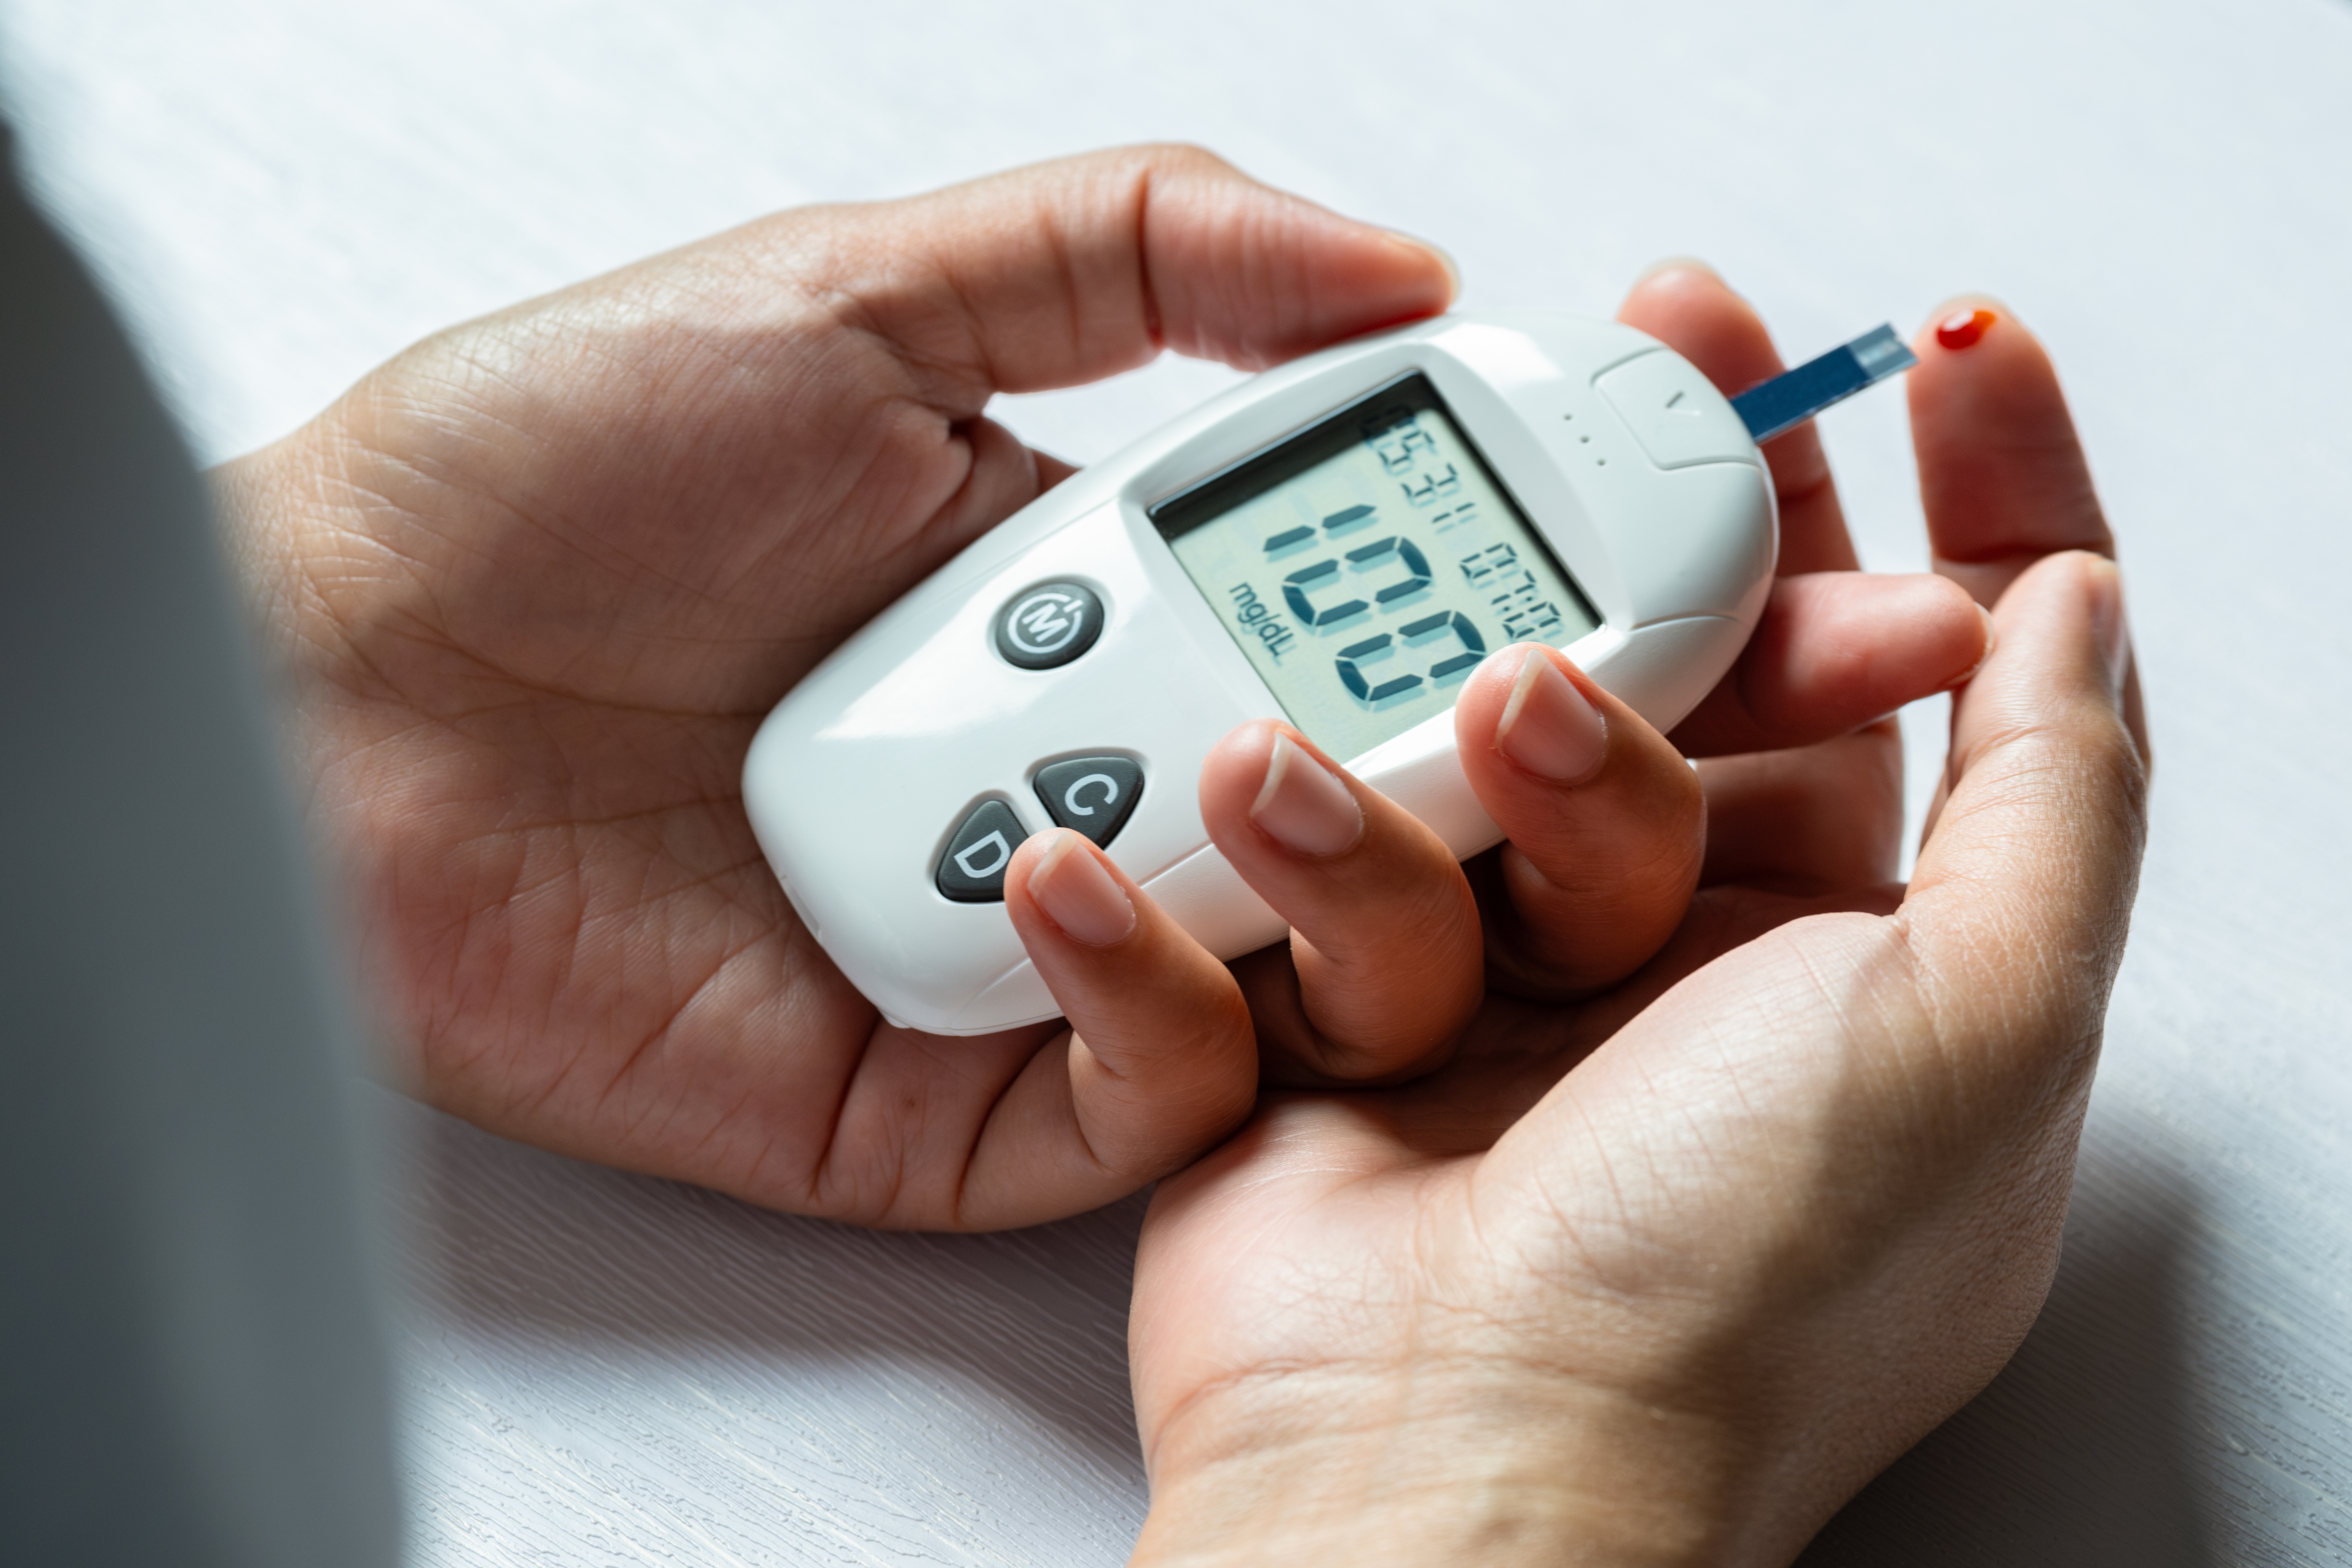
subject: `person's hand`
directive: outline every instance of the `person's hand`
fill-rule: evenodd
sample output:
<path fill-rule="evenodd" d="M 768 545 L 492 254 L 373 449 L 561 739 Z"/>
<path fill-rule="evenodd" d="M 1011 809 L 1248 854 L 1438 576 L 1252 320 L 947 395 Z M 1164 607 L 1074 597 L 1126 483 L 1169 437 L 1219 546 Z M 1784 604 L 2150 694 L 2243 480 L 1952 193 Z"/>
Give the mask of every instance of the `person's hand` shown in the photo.
<path fill-rule="evenodd" d="M 1139 1561 L 1782 1563 L 1872 1474 L 1971 1395 L 2005 1362 L 2037 1312 L 2055 1262 L 2071 1169 L 2144 841 L 2145 757 L 2111 547 L 2053 371 L 2021 325 L 1991 306 L 1960 347 L 1925 339 L 1910 391 L 1923 489 L 1938 563 L 1995 605 L 1999 646 L 1957 700 L 1947 787 L 1908 889 L 1890 883 L 1900 826 L 1899 760 L 1883 726 L 1801 752 L 1708 765 L 1704 851 L 1693 900 L 1662 951 L 1622 983 L 1589 984 L 1580 1001 L 1518 1001 L 1506 968 L 1445 1066 L 1403 1088 L 1273 1092 L 1241 1135 L 1158 1190 L 1140 1242 L 1130 1334 L 1139 1422 L 1154 1486 Z M 1561 836 L 1671 886 L 1701 858 L 1699 816 L 1660 773 L 1662 746 L 1638 721 L 1570 681 L 1558 655 L 1506 649 L 1476 676 L 1457 710 L 1473 779 L 1499 817 L 1542 796 Z M 1650 280 L 1627 309 L 1733 387 L 1766 368 L 1762 330 L 1710 275 L 1689 269 Z M 1556 923 L 1608 947 L 1629 900 L 1639 911 L 1661 901 L 1643 876 L 1553 886 Z M 1360 894 L 1408 915 L 1457 896 L 1434 870 L 1392 855 L 1391 886 Z M 1843 547 L 1825 489 L 1790 513 L 1792 549 Z M 1213 763 L 1204 800 L 1245 782 L 1244 758 Z M 1068 940 L 1024 906 L 1034 951 Z M 1347 848 L 1298 862 L 1301 876 L 1370 850 Z M 1647 816 L 1632 809 L 1629 778 L 1655 786 Z M 1386 832 L 1377 795 L 1350 789 Z M 1224 816 L 1221 834 L 1263 830 Z"/>
<path fill-rule="evenodd" d="M 766 710 L 832 647 L 971 541 L 1067 472 L 982 414 L 993 395 L 1074 384 L 1141 364 L 1164 346 L 1252 369 L 1446 306 L 1454 282 L 1438 253 L 1255 184 L 1202 152 L 1150 148 L 1052 163 L 910 201 L 790 212 L 441 335 L 390 362 L 307 428 L 226 469 L 221 489 L 246 572 L 295 680 L 299 760 L 347 889 L 399 1071 L 424 1098 L 498 1131 L 581 1156 L 709 1184 L 781 1208 L 893 1226 L 989 1227 L 1075 1213 L 1133 1191 L 1228 1131 L 1253 1101 L 1256 1068 L 1248 1051 L 1123 1057 L 1108 1074 L 1060 1026 L 948 1040 L 887 1027 L 797 922 L 754 842 L 739 797 L 743 753 Z"/>
<path fill-rule="evenodd" d="M 1585 1001 L 1646 963 L 1683 922 L 1704 858 L 1715 881 L 1768 878 L 1782 868 L 1875 883 L 1894 873 L 1892 832 L 1853 830 L 1900 816 L 1901 746 L 1893 710 L 1965 681 L 1992 648 L 1991 619 L 1949 575 L 1885 576 L 1860 573 L 1816 431 L 1807 425 L 1775 441 L 1769 454 L 1781 525 L 1776 580 L 1758 628 L 1727 674 L 1665 740 L 1560 658 L 1526 662 L 1514 648 L 1466 686 L 1458 708 L 1465 768 L 1506 842 L 1458 868 L 1435 835 L 1377 793 L 1362 789 L 1295 730 L 1265 722 L 1243 726 L 1210 756 L 1200 785 L 1203 820 L 1224 858 L 1291 926 L 1289 940 L 1219 966 L 1106 858 L 1066 831 L 1036 835 L 1006 868 L 1008 912 L 1078 1037 L 1124 1061 L 1178 1050 L 1192 1059 L 1235 1059 L 1255 1049 L 1263 1082 L 1293 1087 L 1400 1082 L 1438 1068 L 1458 1049 L 1483 1050 L 1497 1024 L 1487 1000 Z M 1706 268 L 1682 263 L 1644 279 L 1621 311 L 1735 391 L 1779 373 L 1780 363 L 1756 315 Z M 1699 756 L 1713 789 L 1706 816 L 1685 756 Z"/>
<path fill-rule="evenodd" d="M 249 578 L 298 683 L 298 743 L 318 819 L 341 866 L 399 1070 L 424 1098 L 500 1132 L 585 1157 L 710 1185 L 777 1207 L 894 1226 L 987 1227 L 1045 1219 L 1111 1200 L 1183 1163 L 1245 1116 L 1259 1081 L 1258 1036 L 1223 980 L 1177 967 L 1129 997 L 1216 1021 L 1191 1039 L 1104 1015 L 968 1040 L 887 1026 L 808 938 L 758 851 L 738 795 L 743 750 L 766 710 L 845 635 L 1066 470 L 982 416 L 991 395 L 1108 375 L 1169 346 L 1252 368 L 1445 305 L 1452 276 L 1433 251 L 1258 186 L 1202 153 L 1160 148 L 1070 160 L 908 202 L 788 213 L 445 334 L 390 363 L 305 430 L 226 469 L 223 490 Z M 1982 651 L 1983 634 L 1963 595 L 1932 581 L 1813 573 L 1801 549 L 1740 666 L 1684 729 L 1694 750 L 1743 750 L 1829 736 L 1957 679 Z M 1355 982 L 1389 949 L 1304 940 L 1244 964 L 1278 1078 L 1366 1079 L 1433 1066 L 1476 1005 L 1479 927 L 1454 924 L 1441 957 L 1448 991 L 1400 1012 Z M 1538 881 L 1496 902 L 1486 927 L 1514 974 L 1571 984 L 1591 971 Z M 1618 945 L 1646 952 L 1679 892 L 1665 887 L 1649 922 Z"/>

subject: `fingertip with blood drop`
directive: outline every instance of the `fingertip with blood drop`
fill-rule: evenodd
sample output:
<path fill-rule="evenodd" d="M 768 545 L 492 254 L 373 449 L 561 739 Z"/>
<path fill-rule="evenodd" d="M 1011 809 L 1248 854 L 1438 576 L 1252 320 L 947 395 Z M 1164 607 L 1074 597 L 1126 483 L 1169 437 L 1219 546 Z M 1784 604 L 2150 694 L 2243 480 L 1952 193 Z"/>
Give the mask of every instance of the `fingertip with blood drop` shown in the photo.
<path fill-rule="evenodd" d="M 1979 306 L 1969 306 L 1949 311 L 1937 323 L 1934 331 L 1938 345 L 1948 351 L 1962 351 L 1978 343 L 1999 321 L 1998 311 Z"/>

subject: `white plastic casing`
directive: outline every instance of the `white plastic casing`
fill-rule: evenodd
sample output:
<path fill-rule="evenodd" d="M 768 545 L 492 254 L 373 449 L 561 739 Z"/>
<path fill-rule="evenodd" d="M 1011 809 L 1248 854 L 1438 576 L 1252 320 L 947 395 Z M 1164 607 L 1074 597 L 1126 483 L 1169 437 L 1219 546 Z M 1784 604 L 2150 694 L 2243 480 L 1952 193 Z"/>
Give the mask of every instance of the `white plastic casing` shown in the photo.
<path fill-rule="evenodd" d="M 1624 326 L 1549 311 L 1445 316 L 1340 345 L 1255 377 L 1065 482 L 984 536 L 844 644 L 785 697 L 755 736 L 744 770 L 745 804 L 760 841 L 797 912 L 842 971 L 893 1023 L 948 1035 L 982 1034 L 1059 1015 L 1000 903 L 950 902 L 933 880 L 949 837 L 982 800 L 1003 800 L 1030 832 L 1051 826 L 1030 783 L 1038 768 L 1069 757 L 1121 753 L 1140 764 L 1146 780 L 1131 817 L 1105 852 L 1212 952 L 1229 958 L 1282 939 L 1288 928 L 1208 844 L 1195 784 L 1208 750 L 1240 722 L 1284 712 L 1146 515 L 1146 508 L 1414 370 L 1428 376 L 1489 465 L 1605 620 L 1566 650 L 1583 670 L 1662 730 L 1675 724 L 1727 670 L 1760 615 L 1774 568 L 1777 516 L 1768 473 L 1738 416 L 1698 371 L 1652 338 Z M 1408 807 L 1465 858 L 1500 838 L 1460 769 L 1450 708 L 1347 763 L 1358 776 Z M 1081 581 L 1104 601 L 1103 630 L 1090 651 L 1056 669 L 1022 670 L 997 655 L 992 623 L 1008 599 L 1049 578 Z"/>

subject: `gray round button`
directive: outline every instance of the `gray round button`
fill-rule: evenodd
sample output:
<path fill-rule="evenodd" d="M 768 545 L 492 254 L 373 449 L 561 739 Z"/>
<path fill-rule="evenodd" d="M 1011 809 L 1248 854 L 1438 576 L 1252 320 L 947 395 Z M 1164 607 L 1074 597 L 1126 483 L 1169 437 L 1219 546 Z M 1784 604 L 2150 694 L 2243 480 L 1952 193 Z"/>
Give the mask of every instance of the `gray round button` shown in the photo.
<path fill-rule="evenodd" d="M 1094 645 L 1101 630 L 1104 608 L 1097 595 L 1081 584 L 1066 581 L 1054 581 L 1035 585 L 1013 597 L 999 613 L 994 626 L 994 645 L 1002 658 L 1020 668 L 1036 670 L 1055 668 L 1079 658 Z"/>

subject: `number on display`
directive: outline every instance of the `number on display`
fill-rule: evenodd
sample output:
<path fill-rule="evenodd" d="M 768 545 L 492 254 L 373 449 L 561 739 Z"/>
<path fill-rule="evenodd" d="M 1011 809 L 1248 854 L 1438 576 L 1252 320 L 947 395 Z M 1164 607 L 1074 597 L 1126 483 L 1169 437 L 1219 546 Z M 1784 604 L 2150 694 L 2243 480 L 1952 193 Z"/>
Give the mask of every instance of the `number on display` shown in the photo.
<path fill-rule="evenodd" d="M 1539 597 L 1541 587 L 1533 572 L 1520 565 L 1516 547 L 1503 542 L 1462 559 L 1460 564 L 1468 584 L 1485 594 L 1503 624 L 1505 641 L 1546 640 L 1558 632 L 1564 621 L 1554 601 Z"/>
<path fill-rule="evenodd" d="M 1307 552 L 1319 538 L 1332 552 L 1299 565 L 1283 578 L 1283 596 L 1292 614 L 1309 630 L 1334 636 L 1370 616 L 1399 612 L 1425 599 L 1436 578 L 1426 551 L 1412 539 L 1396 532 L 1349 546 L 1340 538 L 1371 529 L 1380 520 L 1379 505 L 1360 502 L 1328 514 L 1317 525 L 1299 524 L 1266 536 L 1263 544 L 1268 561 Z M 1475 666 L 1489 646 L 1477 622 L 1460 611 L 1440 609 L 1349 642 L 1335 656 L 1334 673 L 1349 695 L 1367 706 L 1411 698 L 1435 689 Z M 1441 459 L 1436 440 L 1415 411 L 1391 409 L 1363 423 L 1363 439 L 1409 510 L 1439 534 L 1477 520 L 1475 500 L 1461 498 L 1463 480 L 1455 465 Z M 1503 542 L 1460 558 L 1465 585 L 1485 599 L 1499 621 L 1507 642 L 1545 637 L 1558 631 L 1563 620 L 1512 544 Z"/>
<path fill-rule="evenodd" d="M 1394 634 L 1383 632 L 1343 648 L 1334 663 L 1341 683 L 1360 701 L 1370 704 L 1430 689 L 1476 666 L 1486 651 L 1483 637 L 1467 616 L 1458 612 L 1441 611 L 1404 625 Z M 1405 672 L 1381 679 L 1377 667 L 1396 657 L 1400 641 L 1403 647 L 1423 653 L 1439 652 L 1423 673 Z M 1429 646 L 1444 641 L 1457 651 L 1444 653 Z M 1376 667 L 1369 675 L 1366 665 Z"/>

